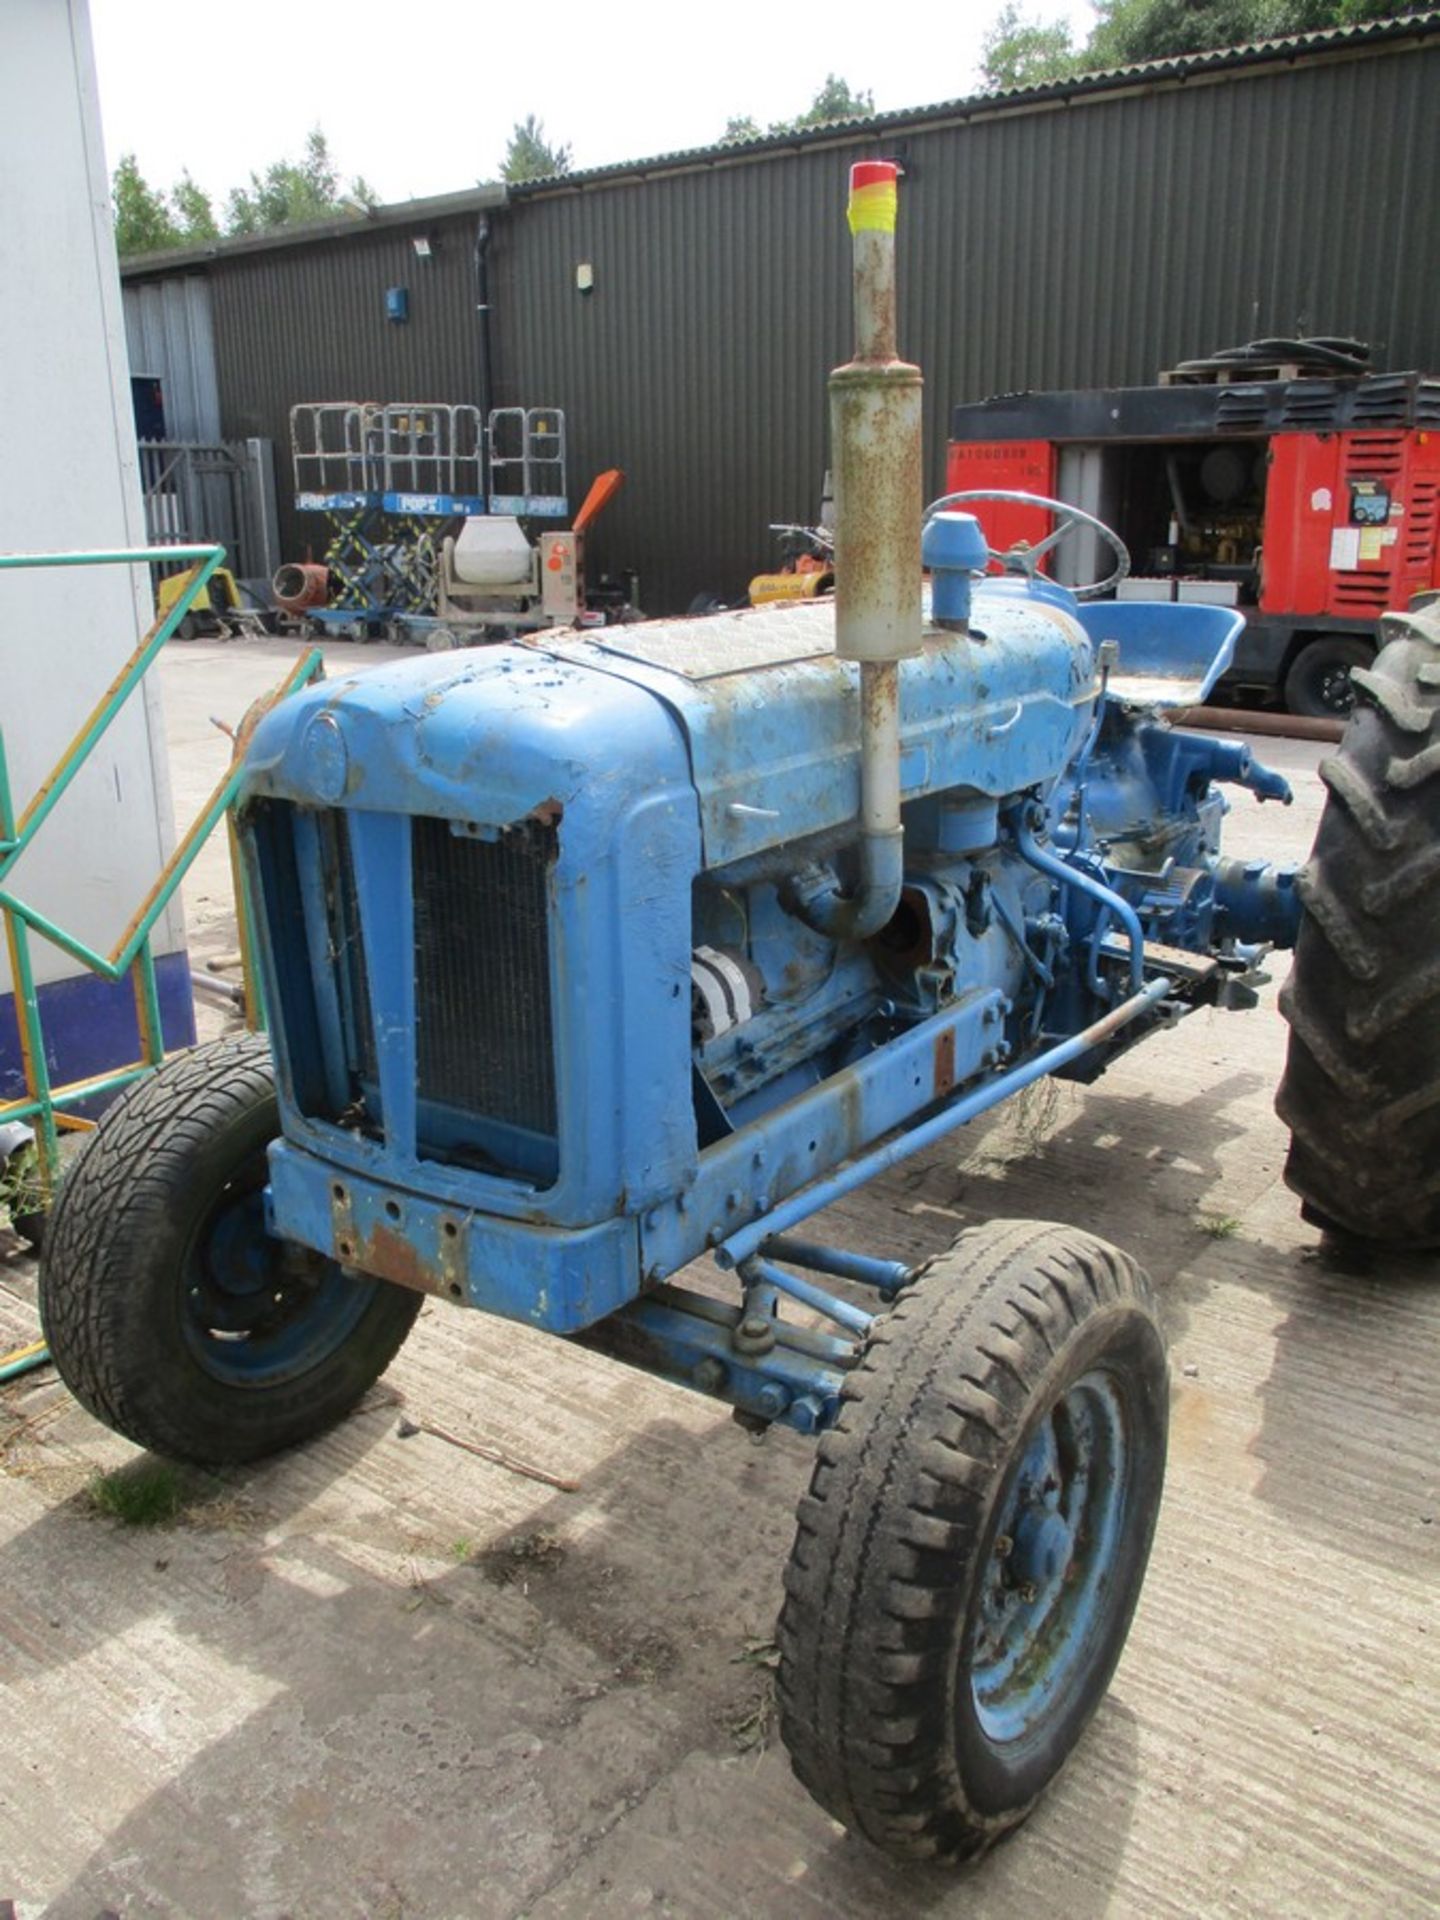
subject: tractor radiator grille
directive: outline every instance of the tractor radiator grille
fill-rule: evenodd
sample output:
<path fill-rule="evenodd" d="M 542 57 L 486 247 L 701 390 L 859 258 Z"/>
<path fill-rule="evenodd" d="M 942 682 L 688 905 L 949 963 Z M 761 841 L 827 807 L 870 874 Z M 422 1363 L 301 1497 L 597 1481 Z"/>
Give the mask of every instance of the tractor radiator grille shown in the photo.
<path fill-rule="evenodd" d="M 417 1092 L 419 1099 L 552 1140 L 557 1128 L 548 941 L 548 872 L 555 855 L 555 831 L 532 821 L 492 841 L 454 833 L 445 820 L 418 817 L 413 824 L 414 942 Z"/>
<path fill-rule="evenodd" d="M 373 1083 L 379 1078 L 368 984 L 346 815 L 341 811 L 317 815 L 325 883 L 324 891 L 329 957 L 334 968 L 347 1067 L 353 1083 Z"/>
<path fill-rule="evenodd" d="M 274 965 L 277 1025 L 282 1029 L 296 1103 L 304 1115 L 382 1140 L 404 1117 L 386 1110 L 371 991 L 392 1006 L 403 999 L 403 983 L 376 975 L 378 966 L 411 968 L 414 1002 L 414 1131 L 420 1156 L 547 1187 L 558 1175 L 557 1099 L 550 977 L 550 872 L 559 852 L 555 828 L 533 820 L 489 840 L 430 816 L 409 819 L 413 942 L 368 951 L 362 927 L 353 841 L 360 828 L 344 811 L 303 810 L 283 801 L 259 801 L 246 814 L 260 854 L 262 900 Z M 372 905 L 383 923 L 407 917 L 399 872 Z"/>

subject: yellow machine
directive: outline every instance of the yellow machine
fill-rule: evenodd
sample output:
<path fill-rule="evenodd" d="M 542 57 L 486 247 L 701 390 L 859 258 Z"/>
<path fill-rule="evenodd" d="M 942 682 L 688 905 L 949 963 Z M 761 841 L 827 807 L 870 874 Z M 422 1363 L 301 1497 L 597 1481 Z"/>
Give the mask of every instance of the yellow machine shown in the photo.
<path fill-rule="evenodd" d="M 218 567 L 197 594 L 189 612 L 183 617 L 176 629 L 176 638 L 191 639 L 204 632 L 231 631 L 245 619 L 245 611 L 233 572 Z M 156 591 L 156 614 L 162 619 L 178 601 L 198 569 L 192 567 L 161 579 Z"/>
<path fill-rule="evenodd" d="M 748 595 L 751 606 L 801 601 L 831 593 L 834 587 L 834 564 L 833 537 L 827 529 L 784 524 L 771 526 L 771 532 L 780 536 L 783 561 L 779 570 L 754 576 L 749 583 Z"/>

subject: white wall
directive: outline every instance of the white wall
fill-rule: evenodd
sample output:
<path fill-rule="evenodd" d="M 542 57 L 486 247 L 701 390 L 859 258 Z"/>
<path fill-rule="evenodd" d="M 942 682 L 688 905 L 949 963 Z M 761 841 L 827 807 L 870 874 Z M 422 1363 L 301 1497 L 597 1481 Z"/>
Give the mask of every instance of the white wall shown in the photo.
<path fill-rule="evenodd" d="M 144 536 L 119 288 L 86 0 L 4 0 L 0 7 L 0 290 L 0 552 L 141 547 Z M 21 809 L 152 618 L 147 573 L 140 567 L 0 574 L 0 711 L 16 806 Z M 124 712 L 12 878 L 15 890 L 96 948 L 112 946 L 162 863 L 173 839 L 158 690 L 149 683 Z M 74 974 L 75 963 L 38 938 L 32 952 L 42 983 Z M 184 945 L 178 906 L 154 937 L 157 955 Z M 0 991 L 10 988 L 0 943 Z"/>

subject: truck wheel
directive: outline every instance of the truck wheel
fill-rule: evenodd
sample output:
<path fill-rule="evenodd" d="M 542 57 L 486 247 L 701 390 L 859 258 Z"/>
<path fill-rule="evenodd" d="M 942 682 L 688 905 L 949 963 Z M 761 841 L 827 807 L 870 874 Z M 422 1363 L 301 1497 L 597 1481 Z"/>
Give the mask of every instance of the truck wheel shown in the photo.
<path fill-rule="evenodd" d="M 781 1731 L 799 1779 L 832 1815 L 897 1856 L 952 1863 L 979 1854 L 1024 1817 L 1070 1753 L 1109 1685 L 1143 1581 L 1163 1483 L 1169 1391 L 1164 1345 L 1147 1279 L 1127 1256 L 1088 1234 L 1045 1222 L 995 1222 L 963 1235 L 875 1327 L 862 1360 L 846 1380 L 837 1425 L 821 1441 L 809 1492 L 801 1502 L 778 1631 Z"/>
<path fill-rule="evenodd" d="M 267 1145 L 280 1131 L 271 1060 L 264 1037 L 244 1033 L 178 1056 L 132 1088 L 106 1113 L 64 1179 L 49 1217 L 39 1283 L 43 1331 L 63 1379 L 87 1410 L 141 1446 L 206 1465 L 246 1461 L 299 1442 L 327 1428 L 361 1397 L 398 1352 L 422 1303 L 420 1294 L 349 1273 L 334 1262 L 266 1234 L 263 1207 Z"/>
<path fill-rule="evenodd" d="M 1282 692 L 1288 712 L 1305 718 L 1346 719 L 1353 707 L 1355 699 L 1350 677 L 1355 669 L 1367 667 L 1374 659 L 1374 649 L 1362 639 L 1340 635 L 1315 638 L 1302 645 L 1286 675 Z"/>
<path fill-rule="evenodd" d="M 1319 768 L 1328 793 L 1310 862 L 1298 883 L 1304 909 L 1292 971 L 1278 1003 L 1291 1028 L 1287 1062 L 1275 1106 L 1292 1133 L 1284 1177 L 1315 1221 L 1395 1248 L 1440 1246 L 1440 863 L 1440 605 L 1383 622 L 1386 643 L 1372 668 L 1354 675 L 1358 704 L 1337 753 Z"/>

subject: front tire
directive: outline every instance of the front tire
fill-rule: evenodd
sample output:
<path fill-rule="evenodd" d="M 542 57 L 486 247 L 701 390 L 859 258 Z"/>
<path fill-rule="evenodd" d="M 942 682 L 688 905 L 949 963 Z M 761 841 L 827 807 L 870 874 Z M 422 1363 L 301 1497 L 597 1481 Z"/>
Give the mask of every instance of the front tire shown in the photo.
<path fill-rule="evenodd" d="M 1125 1254 L 1078 1230 L 1027 1221 L 993 1223 L 964 1235 L 874 1328 L 862 1363 L 847 1377 L 836 1427 L 822 1439 L 809 1493 L 801 1503 L 779 1631 L 781 1730 L 799 1779 L 834 1817 L 897 1856 L 950 1863 L 978 1855 L 1025 1816 L 1071 1752 L 1110 1683 L 1142 1585 L 1163 1484 L 1169 1394 L 1164 1345 L 1147 1279 Z"/>
<path fill-rule="evenodd" d="M 327 1429 L 360 1399 L 398 1352 L 423 1302 L 420 1294 L 364 1277 L 265 1232 L 263 1209 L 267 1145 L 280 1131 L 270 1054 L 264 1037 L 244 1033 L 180 1054 L 131 1089 L 109 1109 L 69 1170 L 49 1216 L 39 1284 L 43 1332 L 64 1382 L 90 1412 L 137 1444 L 179 1459 L 210 1465 L 248 1461 L 297 1443 Z"/>
<path fill-rule="evenodd" d="M 1286 1069 L 1276 1096 L 1277 1111 L 1292 1131 L 1284 1177 L 1314 1221 L 1399 1250 L 1440 1247 L 1440 721 L 1440 604 L 1408 615 L 1389 615 L 1382 628 L 1388 641 L 1372 667 L 1355 675 L 1357 706 L 1337 753 L 1319 768 L 1329 790 L 1311 858 L 1299 881 L 1305 911 L 1280 1009 L 1291 1026 Z"/>

